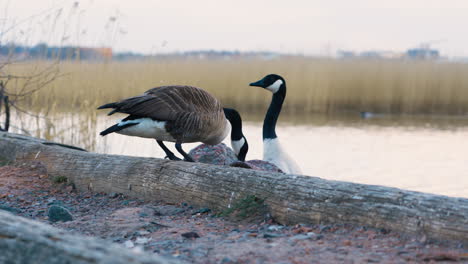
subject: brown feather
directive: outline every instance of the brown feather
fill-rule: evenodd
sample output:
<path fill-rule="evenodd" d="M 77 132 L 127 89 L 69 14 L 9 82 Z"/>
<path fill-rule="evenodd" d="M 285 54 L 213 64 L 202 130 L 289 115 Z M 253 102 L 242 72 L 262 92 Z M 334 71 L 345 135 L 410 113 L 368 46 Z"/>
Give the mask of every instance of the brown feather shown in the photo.
<path fill-rule="evenodd" d="M 115 110 L 112 112 L 118 112 L 140 117 L 145 117 L 163 121 L 169 121 L 166 125 L 167 131 L 179 142 L 201 142 L 217 144 L 218 142 L 214 143 L 224 132 L 227 122 L 220 102 L 210 94 L 202 89 L 190 86 L 162 86 L 148 90 L 142 95 L 128 98 L 114 104 Z"/>

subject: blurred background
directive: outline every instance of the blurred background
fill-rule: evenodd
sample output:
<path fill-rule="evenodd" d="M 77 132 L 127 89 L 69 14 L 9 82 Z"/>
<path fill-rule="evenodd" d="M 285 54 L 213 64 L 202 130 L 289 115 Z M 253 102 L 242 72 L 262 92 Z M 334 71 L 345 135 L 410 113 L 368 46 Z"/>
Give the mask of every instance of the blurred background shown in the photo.
<path fill-rule="evenodd" d="M 287 80 L 288 93 L 279 121 L 277 132 L 284 147 L 299 164 L 305 174 L 330 179 L 389 186 L 454 196 L 468 197 L 468 45 L 468 35 L 463 31 L 468 25 L 466 1 L 404 0 L 385 1 L 359 0 L 346 2 L 334 0 L 256 1 L 217 1 L 213 0 L 185 1 L 102 0 L 58 1 L 0 0 L 0 129 L 26 134 L 77 146 L 95 152 L 155 157 L 164 157 L 155 141 L 113 134 L 103 138 L 97 134 L 123 116 L 106 116 L 97 106 L 141 93 L 153 87 L 172 84 L 187 84 L 204 88 L 221 100 L 225 106 L 238 109 L 246 123 L 244 132 L 249 140 L 250 151 L 246 159 L 262 159 L 261 127 L 271 96 L 267 91 L 247 85 L 269 73 L 278 73 Z"/>

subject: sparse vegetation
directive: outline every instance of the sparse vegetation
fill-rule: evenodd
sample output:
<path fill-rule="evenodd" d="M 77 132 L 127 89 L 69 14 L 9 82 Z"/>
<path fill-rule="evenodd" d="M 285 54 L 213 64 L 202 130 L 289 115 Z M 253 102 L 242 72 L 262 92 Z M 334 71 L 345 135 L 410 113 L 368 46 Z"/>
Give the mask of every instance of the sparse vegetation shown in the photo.
<path fill-rule="evenodd" d="M 264 203 L 265 200 L 257 197 L 254 195 L 249 195 L 239 200 L 235 203 L 229 208 L 218 214 L 219 216 L 226 217 L 233 217 L 241 220 L 257 216 L 261 216 L 265 214 L 266 210 Z"/>
<path fill-rule="evenodd" d="M 68 181 L 67 177 L 63 176 L 57 176 L 53 178 L 52 181 L 57 184 L 64 183 L 66 183 Z"/>

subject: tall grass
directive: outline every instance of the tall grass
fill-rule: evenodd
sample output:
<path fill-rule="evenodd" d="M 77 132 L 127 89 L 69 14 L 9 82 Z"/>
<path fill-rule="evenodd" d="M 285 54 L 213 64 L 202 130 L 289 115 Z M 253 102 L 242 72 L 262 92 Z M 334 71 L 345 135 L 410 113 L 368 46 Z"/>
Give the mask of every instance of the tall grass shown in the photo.
<path fill-rule="evenodd" d="M 64 75 L 23 103 L 25 107 L 41 110 L 46 108 L 64 111 L 94 111 L 98 105 L 139 94 L 152 87 L 171 84 L 187 84 L 204 88 L 216 96 L 226 105 L 248 113 L 263 115 L 271 96 L 268 92 L 257 87 L 249 87 L 248 84 L 261 78 L 267 73 L 276 73 L 282 75 L 287 80 L 288 92 L 285 108 L 286 114 L 328 113 L 369 111 L 382 113 L 453 114 L 468 114 L 468 65 L 457 63 L 413 61 L 359 60 L 340 61 L 336 60 L 325 60 L 293 57 L 267 61 L 242 59 L 236 60 L 187 60 L 95 63 L 89 62 L 61 62 L 60 69 Z M 39 62 L 11 66 L 10 71 L 18 73 L 26 73 Z"/>

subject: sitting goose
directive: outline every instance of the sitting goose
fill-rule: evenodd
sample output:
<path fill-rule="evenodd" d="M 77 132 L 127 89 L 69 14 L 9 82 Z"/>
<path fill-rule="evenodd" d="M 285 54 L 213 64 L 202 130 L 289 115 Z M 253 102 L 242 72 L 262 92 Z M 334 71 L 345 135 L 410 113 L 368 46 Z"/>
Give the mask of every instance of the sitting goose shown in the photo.
<path fill-rule="evenodd" d="M 272 100 L 264 119 L 263 128 L 263 143 L 264 147 L 263 156 L 263 160 L 275 164 L 283 171 L 287 173 L 297 174 L 301 174 L 301 171 L 299 167 L 289 155 L 283 150 L 281 146 L 275 130 L 277 121 L 282 108 L 282 105 L 286 96 L 286 82 L 281 76 L 274 74 L 269 74 L 262 79 L 256 82 L 250 83 L 250 86 L 255 86 L 264 88 L 273 93 Z"/>
<path fill-rule="evenodd" d="M 193 157 L 195 161 L 205 163 L 219 165 L 229 165 L 235 167 L 239 167 L 248 168 L 256 170 L 278 172 L 282 172 L 276 165 L 262 160 L 253 160 L 245 161 L 246 156 L 249 148 L 247 140 L 242 131 L 242 120 L 240 115 L 236 110 L 228 108 L 224 108 L 225 115 L 230 122 L 232 127 L 231 134 L 231 145 L 232 149 L 228 147 L 223 143 L 215 145 L 210 145 L 202 144 L 191 150 L 189 154 Z"/>
<path fill-rule="evenodd" d="M 175 85 L 173 86 L 164 86 L 153 88 L 147 91 L 142 95 L 129 98 L 116 102 L 103 105 L 97 109 L 113 108 L 113 110 L 107 115 L 111 115 L 117 112 L 124 113 L 129 115 L 118 123 L 99 133 L 103 136 L 114 132 L 125 135 L 142 137 L 147 138 L 154 138 L 170 160 L 181 160 L 164 145 L 163 141 L 176 142 L 175 146 L 178 152 L 183 155 L 185 161 L 193 162 L 193 159 L 182 148 L 181 143 L 202 142 L 209 145 L 215 145 L 221 143 L 223 139 L 227 136 L 231 128 L 230 122 L 226 119 L 223 109 L 219 101 L 207 92 L 202 89 L 196 87 Z"/>

